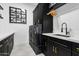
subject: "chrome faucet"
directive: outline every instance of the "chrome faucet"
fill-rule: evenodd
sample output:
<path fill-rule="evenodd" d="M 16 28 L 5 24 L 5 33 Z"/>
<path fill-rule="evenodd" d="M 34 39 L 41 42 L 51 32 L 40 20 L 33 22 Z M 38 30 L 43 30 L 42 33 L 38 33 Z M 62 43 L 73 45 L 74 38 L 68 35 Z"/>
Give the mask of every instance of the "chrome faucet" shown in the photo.
<path fill-rule="evenodd" d="M 67 36 L 67 23 L 66 25 L 65 21 L 63 24 L 62 22 L 61 32 L 63 32 L 63 28 L 64 30 L 63 25 L 65 25 L 66 26 L 65 30 L 66 32 L 65 32 Z"/>

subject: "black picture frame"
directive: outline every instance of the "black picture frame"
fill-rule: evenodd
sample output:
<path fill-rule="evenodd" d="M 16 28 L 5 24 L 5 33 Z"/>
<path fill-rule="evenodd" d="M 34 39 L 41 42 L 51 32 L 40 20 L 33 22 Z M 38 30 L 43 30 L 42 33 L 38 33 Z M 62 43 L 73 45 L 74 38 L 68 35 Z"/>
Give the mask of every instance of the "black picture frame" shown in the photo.
<path fill-rule="evenodd" d="M 23 10 L 19 8 L 13 7 L 10 6 L 9 9 L 9 23 L 17 23 L 22 24 L 26 24 L 27 20 L 26 22 L 27 18 L 27 10 L 24 10 L 23 12 Z"/>

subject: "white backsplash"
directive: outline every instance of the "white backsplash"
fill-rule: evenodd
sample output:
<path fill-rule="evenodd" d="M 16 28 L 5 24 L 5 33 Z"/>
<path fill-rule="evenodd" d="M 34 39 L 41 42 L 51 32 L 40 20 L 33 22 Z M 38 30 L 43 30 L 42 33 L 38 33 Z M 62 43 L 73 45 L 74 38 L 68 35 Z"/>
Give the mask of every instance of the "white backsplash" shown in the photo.
<path fill-rule="evenodd" d="M 59 26 L 59 32 L 61 29 L 61 24 L 64 22 L 68 23 L 67 24 L 67 29 L 68 31 L 71 27 L 71 35 L 72 37 L 76 37 L 79 38 L 79 9 L 74 11 L 73 11 L 60 16 L 58 19 L 59 23 L 58 22 Z"/>
<path fill-rule="evenodd" d="M 67 23 L 67 29 L 68 29 L 68 32 L 71 27 L 71 37 L 76 37 L 76 38 L 79 38 L 79 8 L 75 8 L 75 7 L 79 7 L 79 4 L 76 4 L 74 5 L 72 4 L 70 6 L 71 9 L 73 7 L 72 11 L 68 11 L 68 12 L 63 12 L 66 11 L 65 8 L 63 8 L 63 7 L 66 7 L 69 6 L 68 4 L 67 6 L 63 6 L 63 7 L 57 9 L 57 16 L 55 16 L 53 18 L 54 21 L 53 22 L 54 24 L 53 24 L 53 28 L 55 28 L 53 29 L 54 33 L 61 33 L 61 25 L 63 22 L 66 22 Z M 58 15 L 61 15 L 61 16 L 58 16 Z M 64 15 L 63 13 L 65 13 Z M 75 6 L 75 7 L 72 6 Z M 69 9 L 66 9 L 69 10 Z M 62 15 L 61 14 L 62 13 Z"/>

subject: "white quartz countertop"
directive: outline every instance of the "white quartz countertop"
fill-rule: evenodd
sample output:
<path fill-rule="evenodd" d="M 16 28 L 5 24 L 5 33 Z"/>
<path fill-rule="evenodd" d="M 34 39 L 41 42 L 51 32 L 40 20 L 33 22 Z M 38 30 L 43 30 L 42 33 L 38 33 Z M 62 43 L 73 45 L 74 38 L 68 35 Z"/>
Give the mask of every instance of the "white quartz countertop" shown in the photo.
<path fill-rule="evenodd" d="M 57 38 L 69 41 L 79 43 L 79 38 L 77 37 L 65 37 L 56 35 L 53 33 L 45 33 L 41 34 L 44 35 Z"/>
<path fill-rule="evenodd" d="M 8 32 L 0 32 L 0 41 L 6 38 L 12 34 L 14 33 L 14 31 L 10 31 Z"/>

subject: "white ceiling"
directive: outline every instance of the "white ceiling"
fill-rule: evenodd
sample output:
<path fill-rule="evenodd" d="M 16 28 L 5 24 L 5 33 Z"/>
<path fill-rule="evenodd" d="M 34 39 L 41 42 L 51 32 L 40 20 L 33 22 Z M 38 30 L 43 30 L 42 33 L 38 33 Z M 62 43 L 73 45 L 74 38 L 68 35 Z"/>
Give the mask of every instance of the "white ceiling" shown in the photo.
<path fill-rule="evenodd" d="M 59 15 L 59 16 L 73 11 L 79 9 L 79 4 L 77 3 L 68 3 L 62 6 L 55 11 L 57 11 L 57 15 Z"/>
<path fill-rule="evenodd" d="M 35 8 L 38 4 L 39 3 L 23 3 L 24 5 L 28 5 L 33 8 L 32 9 L 33 11 Z"/>
<path fill-rule="evenodd" d="M 39 3 L 22 3 L 26 5 L 28 5 L 35 6 Z"/>

